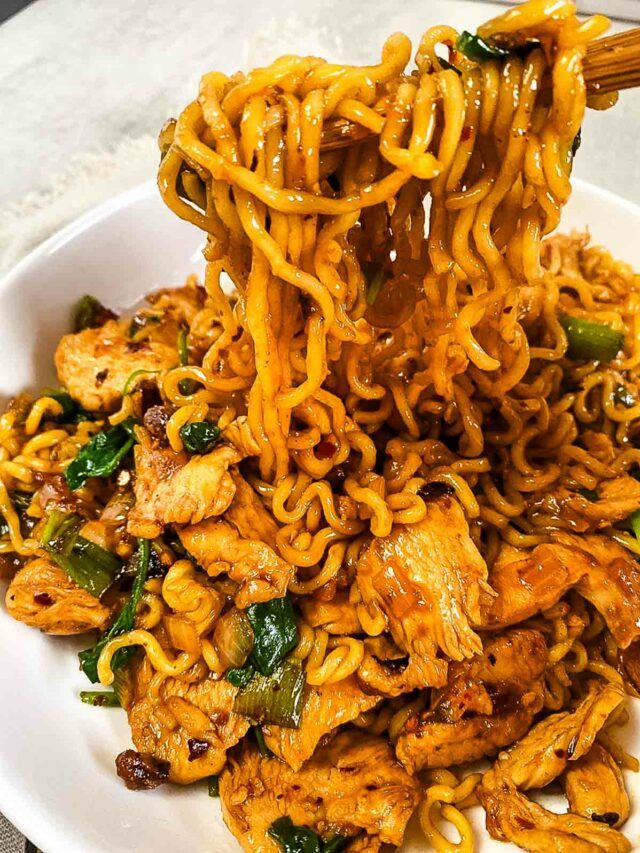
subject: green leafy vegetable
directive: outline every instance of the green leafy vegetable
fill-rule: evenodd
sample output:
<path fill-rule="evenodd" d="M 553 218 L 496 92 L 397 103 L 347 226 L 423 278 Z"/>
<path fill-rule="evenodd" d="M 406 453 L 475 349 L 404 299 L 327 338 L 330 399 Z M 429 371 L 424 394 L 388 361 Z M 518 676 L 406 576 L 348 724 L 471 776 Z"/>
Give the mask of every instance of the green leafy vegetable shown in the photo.
<path fill-rule="evenodd" d="M 291 658 L 281 663 L 268 677 L 256 672 L 247 685 L 239 690 L 234 701 L 234 711 L 250 719 L 258 724 L 268 723 L 294 729 L 299 726 L 302 712 L 305 677 L 300 662 Z"/>
<path fill-rule="evenodd" d="M 23 523 L 22 513 L 30 506 L 33 494 L 19 491 L 11 491 L 9 496 L 14 508 L 18 514 L 23 530 L 23 535 L 26 535 L 28 531 Z M 9 525 L 0 513 L 0 537 L 7 535 L 9 532 Z"/>
<path fill-rule="evenodd" d="M 187 450 L 195 454 L 203 454 L 209 452 L 215 445 L 219 439 L 220 435 L 220 429 L 215 423 L 207 421 L 198 422 L 185 424 L 179 431 L 180 436 Z"/>
<path fill-rule="evenodd" d="M 93 328 L 101 325 L 109 319 L 114 319 L 116 315 L 100 303 L 99 300 L 92 296 L 87 294 L 82 297 L 78 302 L 75 307 L 73 318 L 73 331 L 76 333 L 88 328 Z"/>
<path fill-rule="evenodd" d="M 640 540 L 640 510 L 636 510 L 629 516 L 628 521 L 630 525 L 634 535 L 639 542 Z"/>
<path fill-rule="evenodd" d="M 120 707 L 119 699 L 114 691 L 80 691 L 80 698 L 83 703 L 98 707 Z"/>
<path fill-rule="evenodd" d="M 494 44 L 489 43 L 476 34 L 473 34 L 467 31 L 463 31 L 457 38 L 455 47 L 469 59 L 476 62 L 481 62 L 493 59 L 502 59 L 508 55 L 508 51 Z"/>
<path fill-rule="evenodd" d="M 209 797 L 215 798 L 219 797 L 219 776 L 213 775 L 208 778 L 208 791 Z"/>
<path fill-rule="evenodd" d="M 267 757 L 273 755 L 266 744 L 261 725 L 253 726 L 254 737 L 255 736 L 259 751 L 262 756 Z"/>
<path fill-rule="evenodd" d="M 189 356 L 187 338 L 187 330 L 183 328 L 178 334 L 177 345 L 179 361 L 180 366 L 186 366 L 189 362 Z M 195 390 L 195 384 L 193 380 L 187 379 L 183 379 L 178 384 L 179 392 L 186 396 L 193 394 Z"/>
<path fill-rule="evenodd" d="M 274 821 L 267 832 L 280 846 L 283 853 L 338 853 L 347 845 L 349 838 L 337 835 L 325 842 L 312 830 L 306 827 L 295 826 L 290 817 L 284 816 Z"/>
<path fill-rule="evenodd" d="M 44 389 L 43 396 L 50 397 L 60 404 L 62 408 L 62 413 L 55 419 L 60 423 L 77 423 L 86 420 L 93 420 L 93 415 L 80 406 L 70 395 L 65 389 Z"/>
<path fill-rule="evenodd" d="M 158 370 L 145 369 L 141 368 L 132 372 L 127 379 L 121 393 L 123 397 L 130 393 L 134 388 L 136 381 L 140 376 L 150 374 L 159 374 Z"/>
<path fill-rule="evenodd" d="M 237 687 L 245 687 L 251 680 L 256 672 L 254 668 L 250 663 L 241 668 L 232 668 L 226 671 L 226 679 L 233 685 Z"/>
<path fill-rule="evenodd" d="M 98 683 L 97 664 L 101 652 L 107 642 L 125 632 L 133 629 L 136 609 L 144 588 L 149 568 L 150 546 L 149 540 L 138 539 L 138 546 L 136 558 L 137 564 L 137 569 L 129 598 L 110 627 L 102 636 L 95 646 L 79 653 L 80 664 L 82 670 L 92 683 Z M 114 671 L 124 665 L 130 654 L 130 648 L 125 648 L 117 651 L 112 660 L 111 666 Z"/>
<path fill-rule="evenodd" d="M 382 264 L 374 262 L 368 262 L 363 265 L 363 271 L 367 282 L 366 295 L 366 301 L 369 306 L 374 305 L 381 290 L 383 285 L 388 277 L 385 269 Z"/>
<path fill-rule="evenodd" d="M 599 497 L 597 491 L 584 488 L 578 490 L 579 494 L 584 497 L 588 500 L 592 502 L 597 501 Z"/>
<path fill-rule="evenodd" d="M 637 400 L 636 398 L 626 385 L 620 384 L 614 388 L 614 401 L 618 404 L 623 406 L 626 408 L 631 408 L 636 404 Z"/>
<path fill-rule="evenodd" d="M 270 675 L 278 664 L 296 645 L 298 641 L 298 629 L 294 610 L 289 597 L 285 597 L 251 605 L 247 608 L 246 613 L 254 633 L 254 642 L 251 657 L 251 662 L 262 675 Z"/>
<path fill-rule="evenodd" d="M 116 471 L 123 459 L 133 446 L 134 440 L 132 429 L 135 421 L 132 417 L 109 429 L 100 432 L 93 436 L 89 442 L 81 448 L 76 456 L 66 468 L 64 474 L 67 483 L 72 490 L 79 489 L 91 477 L 107 477 Z"/>
<path fill-rule="evenodd" d="M 604 324 L 591 322 L 579 317 L 564 315 L 558 318 L 567 335 L 568 345 L 567 356 L 572 359 L 587 360 L 595 360 L 603 362 L 609 362 L 614 359 L 622 347 L 624 340 L 624 334 Z"/>
<path fill-rule="evenodd" d="M 77 584 L 98 598 L 111 586 L 122 565 L 121 561 L 112 553 L 79 535 L 79 531 L 85 521 L 75 513 L 65 514 L 55 509 L 50 515 L 43 531 L 41 541 L 44 548 L 51 557 L 69 576 Z"/>

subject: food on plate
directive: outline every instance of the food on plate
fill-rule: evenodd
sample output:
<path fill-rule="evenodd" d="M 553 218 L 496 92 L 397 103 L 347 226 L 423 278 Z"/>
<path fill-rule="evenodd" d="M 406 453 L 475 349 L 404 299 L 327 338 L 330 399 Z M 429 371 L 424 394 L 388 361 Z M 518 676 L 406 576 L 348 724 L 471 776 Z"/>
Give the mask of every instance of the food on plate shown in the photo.
<path fill-rule="evenodd" d="M 638 768 L 616 737 L 629 695 L 640 691 L 640 322 L 640 279 L 584 234 L 553 235 L 567 199 L 586 106 L 609 107 L 617 96 L 587 89 L 582 71 L 587 46 L 608 28 L 600 14 L 579 22 L 570 0 L 529 0 L 470 33 L 439 25 L 426 31 L 412 63 L 410 41 L 398 32 L 386 40 L 379 63 L 359 68 L 289 55 L 246 75 L 205 74 L 195 100 L 161 132 L 160 192 L 171 210 L 206 233 L 204 282 L 154 291 L 134 313 L 118 315 L 86 296 L 54 356 L 61 387 L 14 398 L 0 419 L 0 558 L 9 615 L 51 634 L 89 634 L 79 663 L 88 680 L 83 702 L 124 708 L 133 734 L 116 761 L 117 773 L 133 791 L 206 780 L 240 846 L 261 853 L 355 853 L 402 845 L 408 821 L 415 810 L 427 841 L 438 850 L 473 850 L 468 807 L 484 806 L 490 836 L 532 850 L 630 850 L 623 828 L 631 807 L 621 768 Z M 560 784 L 570 811 L 555 815 L 530 798 L 530 790 Z M 452 823 L 460 846 L 446 839 L 438 822 Z"/>

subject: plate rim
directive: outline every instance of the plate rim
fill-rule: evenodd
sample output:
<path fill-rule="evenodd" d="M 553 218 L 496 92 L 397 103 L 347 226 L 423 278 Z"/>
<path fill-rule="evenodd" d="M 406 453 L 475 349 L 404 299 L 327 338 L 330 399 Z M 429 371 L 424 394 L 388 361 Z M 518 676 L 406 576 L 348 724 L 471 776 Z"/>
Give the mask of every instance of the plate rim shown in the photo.
<path fill-rule="evenodd" d="M 38 808 L 32 808 L 30 786 L 34 780 L 22 776 L 12 780 L 0 753 L 0 811 L 9 822 L 31 842 L 47 853 L 80 853 L 81 848 L 77 847 L 77 839 L 66 840 L 66 823 L 64 815 L 53 825 L 44 818 Z M 19 278 L 28 273 L 32 267 L 54 252 L 63 251 L 65 246 L 84 232 L 138 201 L 150 198 L 157 192 L 157 200 L 161 202 L 155 179 L 150 179 L 110 197 L 96 205 L 55 232 L 21 259 L 0 278 L 0 295 L 10 289 Z M 597 204 L 598 199 L 614 204 L 640 221 L 640 205 L 613 192 L 583 179 L 576 178 L 572 182 L 572 190 L 585 191 L 592 195 L 593 202 Z M 0 618 L 9 618 L 7 614 L 3 614 L 4 608 L 0 608 Z"/>

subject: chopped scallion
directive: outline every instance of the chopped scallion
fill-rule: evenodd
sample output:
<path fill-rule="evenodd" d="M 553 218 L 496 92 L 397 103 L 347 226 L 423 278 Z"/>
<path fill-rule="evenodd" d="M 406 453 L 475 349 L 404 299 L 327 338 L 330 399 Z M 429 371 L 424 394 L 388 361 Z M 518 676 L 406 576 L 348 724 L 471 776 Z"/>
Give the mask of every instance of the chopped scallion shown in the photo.
<path fill-rule="evenodd" d="M 208 791 L 209 797 L 216 798 L 220 797 L 219 790 L 219 776 L 213 775 L 208 778 Z"/>
<path fill-rule="evenodd" d="M 268 677 L 256 672 L 247 685 L 239 690 L 234 701 L 234 711 L 250 719 L 256 724 L 268 723 L 289 728 L 296 728 L 300 725 L 303 703 L 305 676 L 299 661 L 291 658 L 281 663 Z"/>
<path fill-rule="evenodd" d="M 630 525 L 634 535 L 639 542 L 640 540 L 640 510 L 636 510 L 629 516 L 628 521 Z"/>
<path fill-rule="evenodd" d="M 283 853 L 338 853 L 343 850 L 350 841 L 348 837 L 336 835 L 325 841 L 314 831 L 307 827 L 294 825 L 289 816 L 284 816 L 275 820 L 268 829 L 268 835 L 276 841 Z"/>
<path fill-rule="evenodd" d="M 259 751 L 262 756 L 265 757 L 272 755 L 271 751 L 269 749 L 266 744 L 261 725 L 253 726 L 254 737 L 255 736 Z"/>
<path fill-rule="evenodd" d="M 387 274 L 383 265 L 375 262 L 368 262 L 363 265 L 363 270 L 367 284 L 366 291 L 366 301 L 369 306 L 374 305 L 378 296 L 387 277 Z"/>
<path fill-rule="evenodd" d="M 83 703 L 98 707 L 120 707 L 120 703 L 116 694 L 114 691 L 80 691 L 80 698 Z"/>
<path fill-rule="evenodd" d="M 481 62 L 493 59 L 500 59 L 508 56 L 508 51 L 494 44 L 490 44 L 478 35 L 464 30 L 457 38 L 455 48 L 469 59 L 476 62 Z"/>
<path fill-rule="evenodd" d="M 86 294 L 79 300 L 74 309 L 73 322 L 73 331 L 77 333 L 86 329 L 100 326 L 110 319 L 115 319 L 116 315 L 111 311 L 103 306 L 101 302 L 92 295 Z"/>
<path fill-rule="evenodd" d="M 559 321 L 567 335 L 568 345 L 567 356 L 572 359 L 583 360 L 594 360 L 602 362 L 610 362 L 615 358 L 622 347 L 624 340 L 624 334 L 604 324 L 592 322 L 579 317 L 568 315 L 559 316 Z"/>
<path fill-rule="evenodd" d="M 143 375 L 150 374 L 154 375 L 159 373 L 159 370 L 145 369 L 140 368 L 132 372 L 127 379 L 121 393 L 123 397 L 131 393 L 139 377 Z"/>

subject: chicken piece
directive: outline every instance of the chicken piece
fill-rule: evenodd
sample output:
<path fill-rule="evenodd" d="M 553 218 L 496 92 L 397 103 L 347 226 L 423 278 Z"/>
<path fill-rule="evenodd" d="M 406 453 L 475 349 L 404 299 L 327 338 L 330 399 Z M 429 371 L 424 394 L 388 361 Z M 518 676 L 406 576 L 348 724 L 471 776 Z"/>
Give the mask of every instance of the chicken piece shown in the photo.
<path fill-rule="evenodd" d="M 310 596 L 301 596 L 299 605 L 306 623 L 314 628 L 320 627 L 330 634 L 337 635 L 354 635 L 361 634 L 362 630 L 355 605 L 350 603 L 348 593 L 340 591 L 331 601 L 322 601 Z"/>
<path fill-rule="evenodd" d="M 555 543 L 538 545 L 531 551 L 516 548 L 504 543 L 489 573 L 489 582 L 498 595 L 482 609 L 482 624 L 487 628 L 496 629 L 519 623 L 552 606 L 589 570 L 592 561 L 583 552 Z"/>
<path fill-rule="evenodd" d="M 243 457 L 260 455 L 260 446 L 253 436 L 246 416 L 240 416 L 232 421 L 222 432 L 222 436 L 225 441 L 235 447 L 242 453 Z"/>
<path fill-rule="evenodd" d="M 146 430 L 138 426 L 136 433 L 139 442 L 134 449 L 136 477 L 134 488 L 136 503 L 129 516 L 127 531 L 133 536 L 152 539 L 160 534 L 164 526 L 171 523 L 184 524 L 194 524 L 212 516 L 221 515 L 229 506 L 234 496 L 236 488 L 228 469 L 242 458 L 237 450 L 227 445 L 219 445 L 210 453 L 200 456 L 189 457 L 185 452 L 176 453 L 169 448 L 154 447 Z"/>
<path fill-rule="evenodd" d="M 146 299 L 162 317 L 162 324 L 172 321 L 178 327 L 191 326 L 196 315 L 204 306 L 206 297 L 206 290 L 194 281 L 188 281 L 184 286 L 176 288 L 165 288 L 149 293 Z"/>
<path fill-rule="evenodd" d="M 225 514 L 225 520 L 229 521 L 237 530 L 242 538 L 262 541 L 273 549 L 276 545 L 276 535 L 278 531 L 278 525 L 274 518 L 264 505 L 256 492 L 237 470 L 233 469 L 229 472 L 236 488 L 233 500 Z"/>
<path fill-rule="evenodd" d="M 358 586 L 364 603 L 383 612 L 394 640 L 400 648 L 428 664 L 434 660 L 440 648 L 449 659 L 461 660 L 481 651 L 483 645 L 471 626 L 480 622 L 480 599 L 482 594 L 490 590 L 486 583 L 487 567 L 471 539 L 462 508 L 453 497 L 443 496 L 426 504 L 426 517 L 420 523 L 396 526 L 388 537 L 374 538 L 357 563 L 356 572 Z"/>
<path fill-rule="evenodd" d="M 147 660 L 143 659 L 134 672 L 131 694 L 124 703 L 127 711 L 135 747 L 142 754 L 152 756 L 156 761 L 169 763 L 168 780 L 181 784 L 187 784 L 220 772 L 226 761 L 226 751 L 243 737 L 250 727 L 249 720 L 232 712 L 236 689 L 226 678 L 218 681 L 208 678 L 194 684 L 170 677 L 164 680 L 157 694 L 148 690 L 153 671 Z"/>
<path fill-rule="evenodd" d="M 451 664 L 447 686 L 434 693 L 430 708 L 409 718 L 406 722 L 396 743 L 396 754 L 403 765 L 412 773 L 424 768 L 448 767 L 480 759 L 515 741 L 529 729 L 536 713 L 542 708 L 544 697 L 544 673 L 547 662 L 547 650 L 542 633 L 529 629 L 516 629 L 485 641 L 484 652 L 468 661 Z"/>
<path fill-rule="evenodd" d="M 313 754 L 319 742 L 338 727 L 354 720 L 361 714 L 373 708 L 382 700 L 381 696 L 367 694 L 359 687 L 355 677 L 351 676 L 336 683 L 307 688 L 300 726 L 296 729 L 263 724 L 263 732 L 266 744 L 271 751 L 295 770 L 299 769 Z"/>
<path fill-rule="evenodd" d="M 9 585 L 6 595 L 7 612 L 15 619 L 37 628 L 48 634 L 61 635 L 81 634 L 95 629 L 102 630 L 108 625 L 112 611 L 91 594 L 72 581 L 64 570 L 47 558 L 37 558 L 30 561 L 18 571 Z"/>
<path fill-rule="evenodd" d="M 364 640 L 365 652 L 363 660 L 357 672 L 357 680 L 364 691 L 390 698 L 427 686 L 439 687 L 446 683 L 447 675 L 447 661 L 434 659 L 432 670 L 425 682 L 425 665 L 414 658 L 410 658 L 391 641 L 381 636 Z"/>
<path fill-rule="evenodd" d="M 630 810 L 630 804 L 620 769 L 609 752 L 596 742 L 587 754 L 568 765 L 564 775 L 564 787 L 571 812 L 615 828 L 619 827 L 627 820 Z"/>
<path fill-rule="evenodd" d="M 620 833 L 604 824 L 573 814 L 559 815 L 551 813 L 524 797 L 521 791 L 545 787 L 562 773 L 570 762 L 577 761 L 589 753 L 597 735 L 613 712 L 625 700 L 622 687 L 613 683 L 601 684 L 593 681 L 586 696 L 575 709 L 550 716 L 532 728 L 521 741 L 499 756 L 494 765 L 484 776 L 476 792 L 487 813 L 487 828 L 494 839 L 512 841 L 527 850 L 545 853 L 603 850 L 609 853 L 625 853 L 631 848 L 628 842 Z"/>
<path fill-rule="evenodd" d="M 113 411 L 121 401 L 123 389 L 130 375 L 136 370 L 160 371 L 176 366 L 178 360 L 176 344 L 171 345 L 158 341 L 145 340 L 136 342 L 127 337 L 122 324 L 112 320 L 100 327 L 86 329 L 78 333 L 64 336 L 59 343 L 55 355 L 55 364 L 60 382 L 83 407 L 90 411 Z"/>
<path fill-rule="evenodd" d="M 636 689 L 640 692 L 640 641 L 636 641 L 629 646 L 620 653 L 620 659 L 626 675 Z"/>
<path fill-rule="evenodd" d="M 238 758 L 232 758 L 220 777 L 220 795 L 225 823 L 248 853 L 279 853 L 279 845 L 268 836 L 268 828 L 278 817 L 289 816 L 294 825 L 311 828 L 326 840 L 337 834 L 349 837 L 361 835 L 363 829 L 372 846 L 360 843 L 350 850 L 374 851 L 379 843 L 401 845 L 406 825 L 419 799 L 418 783 L 399 766 L 385 740 L 361 732 L 347 731 L 338 735 L 331 743 L 320 748 L 302 770 L 295 771 L 275 758 L 261 756 L 255 746 L 246 744 Z"/>
<path fill-rule="evenodd" d="M 534 505 L 534 510 L 545 515 L 552 515 L 557 521 L 558 525 L 577 533 L 598 530 L 627 518 L 632 512 L 640 507 L 640 482 L 627 474 L 610 480 L 603 481 L 598 487 L 598 498 L 594 501 L 580 493 L 561 487 L 546 494 Z"/>

